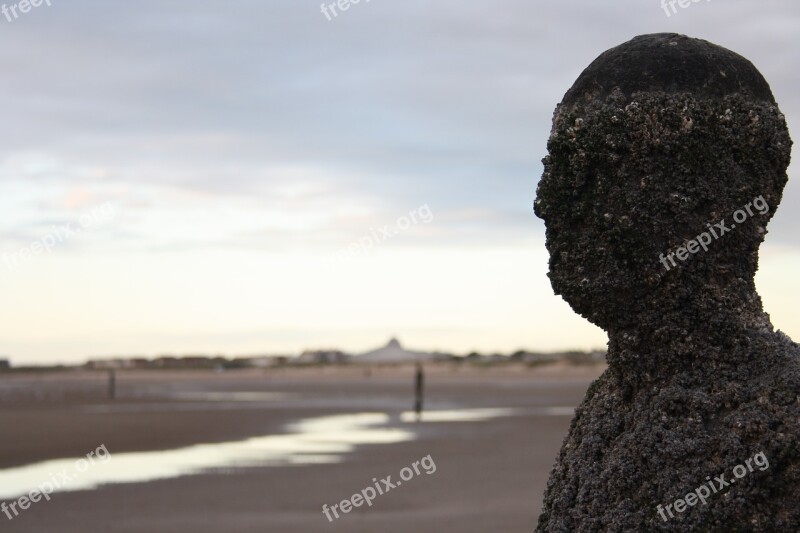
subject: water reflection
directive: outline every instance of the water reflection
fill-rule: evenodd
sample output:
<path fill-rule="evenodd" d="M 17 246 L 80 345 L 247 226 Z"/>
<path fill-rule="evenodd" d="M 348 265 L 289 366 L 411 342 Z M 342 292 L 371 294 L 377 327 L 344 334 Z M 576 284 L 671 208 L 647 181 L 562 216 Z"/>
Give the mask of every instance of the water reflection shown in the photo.
<path fill-rule="evenodd" d="M 104 484 L 144 482 L 227 468 L 257 466 L 301 465 L 339 462 L 344 454 L 352 451 L 356 445 L 397 443 L 413 439 L 415 434 L 405 429 L 385 427 L 390 417 L 383 413 L 362 413 L 307 419 L 288 426 L 289 434 L 256 437 L 240 441 L 211 444 L 201 444 L 173 450 L 125 453 L 115 453 L 111 450 L 111 458 L 106 462 L 97 462 L 83 472 L 76 472 L 76 459 L 59 459 L 0 471 L 0 499 L 15 499 L 65 472 L 73 479 L 65 486 L 59 487 L 54 492 L 94 489 Z"/>
<path fill-rule="evenodd" d="M 489 408 L 422 411 L 420 422 L 440 423 L 445 422 L 464 422 L 483 421 L 495 418 L 517 415 L 550 416 L 574 416 L 575 407 L 561 406 L 546 406 L 526 409 L 502 408 Z M 401 421 L 409 423 L 418 421 L 415 411 L 407 411 L 402 413 L 400 417 Z"/>
<path fill-rule="evenodd" d="M 422 412 L 420 422 L 460 422 L 483 421 L 499 417 L 512 415 L 518 412 L 516 409 L 506 408 L 484 408 L 480 409 L 443 410 L 425 411 Z M 417 421 L 417 414 L 413 411 L 402 412 L 400 419 L 404 422 L 413 422 Z"/>
<path fill-rule="evenodd" d="M 96 463 L 80 473 L 76 469 L 76 459 L 58 459 L 0 471 L 0 499 L 10 500 L 26 494 L 45 483 L 65 472 L 72 478 L 69 483 L 53 490 L 57 492 L 95 489 L 102 485 L 116 483 L 136 483 L 241 467 L 323 464 L 339 462 L 358 445 L 398 443 L 415 439 L 413 424 L 403 427 L 389 427 L 392 420 L 387 413 L 360 413 L 304 419 L 289 425 L 285 434 L 256 437 L 238 441 L 209 444 L 200 444 L 178 449 L 159 451 L 115 453 L 112 448 L 110 460 Z M 546 416 L 572 416 L 575 408 L 552 406 L 524 410 L 505 408 L 434 410 L 423 412 L 421 422 L 473 422 L 520 414 Z M 400 422 L 416 422 L 416 414 L 412 411 L 400 413 Z M 254 398 L 239 397 L 245 402 Z"/>

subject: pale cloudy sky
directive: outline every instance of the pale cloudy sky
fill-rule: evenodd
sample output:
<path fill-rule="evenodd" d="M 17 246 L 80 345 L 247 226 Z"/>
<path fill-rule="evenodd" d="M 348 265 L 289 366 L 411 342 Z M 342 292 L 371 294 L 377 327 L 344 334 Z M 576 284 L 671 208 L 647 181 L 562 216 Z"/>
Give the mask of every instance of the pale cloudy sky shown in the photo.
<path fill-rule="evenodd" d="M 417 349 L 498 351 L 603 347 L 606 335 L 577 316 L 549 288 L 543 226 L 531 210 L 553 109 L 580 72 L 601 52 L 642 33 L 673 31 L 711 40 L 751 58 L 769 80 L 796 139 L 800 120 L 800 4 L 795 0 L 718 0 L 694 3 L 668 17 L 657 0 L 558 1 L 364 0 L 330 21 L 321 12 L 319 0 L 140 0 L 55 0 L 9 21 L 0 15 L 0 285 L 0 352 L 17 364 L 78 360 L 114 354 L 209 353 L 242 354 L 288 352 L 328 345 L 356 351 L 380 345 L 392 334 Z M 758 284 L 776 326 L 800 339 L 796 308 L 800 293 L 799 182 L 795 167 L 763 252 Z M 411 213 L 419 220 L 369 251 L 332 261 L 334 253 Z M 79 229 L 82 221 L 88 226 L 65 239 L 63 224 Z M 33 243 L 63 240 L 46 253 Z M 420 213 L 429 209 L 433 219 L 426 223 Z"/>

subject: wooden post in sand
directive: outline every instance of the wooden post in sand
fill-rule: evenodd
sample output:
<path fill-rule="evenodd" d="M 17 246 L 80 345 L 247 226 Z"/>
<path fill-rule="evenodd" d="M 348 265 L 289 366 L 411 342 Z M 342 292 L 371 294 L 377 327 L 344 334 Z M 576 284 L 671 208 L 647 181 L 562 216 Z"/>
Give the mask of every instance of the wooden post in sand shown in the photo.
<path fill-rule="evenodd" d="M 417 421 L 421 421 L 423 407 L 424 385 L 424 377 L 422 364 L 418 362 L 416 366 L 415 389 L 415 412 Z"/>

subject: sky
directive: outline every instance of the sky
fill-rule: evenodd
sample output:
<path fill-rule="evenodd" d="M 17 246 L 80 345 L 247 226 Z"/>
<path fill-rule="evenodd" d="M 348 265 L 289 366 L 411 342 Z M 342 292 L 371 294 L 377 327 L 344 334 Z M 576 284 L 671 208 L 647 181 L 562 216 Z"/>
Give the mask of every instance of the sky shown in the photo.
<path fill-rule="evenodd" d="M 800 121 L 800 4 L 795 0 L 718 0 L 693 3 L 668 15 L 658 0 L 559 1 L 505 0 L 363 0 L 343 11 L 316 0 L 139 0 L 53 0 L 22 13 L 17 8 L 0 17 L 0 355 L 16 364 L 73 363 L 96 357 L 173 354 L 275 355 L 329 347 L 355 352 L 371 349 L 396 336 L 410 348 L 467 353 L 604 348 L 606 334 L 574 313 L 549 286 L 543 224 L 531 211 L 554 108 L 582 70 L 603 51 L 644 33 L 677 32 L 709 40 L 750 58 L 768 80 L 796 140 Z M 800 186 L 796 163 L 762 251 L 757 286 L 776 327 L 800 339 L 795 303 L 800 299 L 800 233 Z"/>

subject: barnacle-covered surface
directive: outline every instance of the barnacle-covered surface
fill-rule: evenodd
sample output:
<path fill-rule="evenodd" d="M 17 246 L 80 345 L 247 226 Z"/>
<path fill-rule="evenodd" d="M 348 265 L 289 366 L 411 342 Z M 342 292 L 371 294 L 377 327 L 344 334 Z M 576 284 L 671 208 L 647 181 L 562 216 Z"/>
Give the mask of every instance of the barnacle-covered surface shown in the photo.
<path fill-rule="evenodd" d="M 800 347 L 772 326 L 754 286 L 759 247 L 765 238 L 767 224 L 781 201 L 792 144 L 782 115 L 764 78 L 746 58 L 705 41 L 674 34 L 643 35 L 604 53 L 584 71 L 557 108 L 534 211 L 545 221 L 552 287 L 581 315 L 609 332 L 608 370 L 589 390 L 574 419 L 550 479 L 537 531 L 800 531 Z M 770 462 L 767 470 L 755 470 L 708 499 L 664 521 L 656 507 L 670 504 L 722 473 L 732 479 L 732 469 L 761 451 Z M 663 258 L 704 232 L 715 235 L 711 243 L 685 259 L 667 263 Z M 739 210 L 748 215 L 740 224 L 732 216 Z"/>

